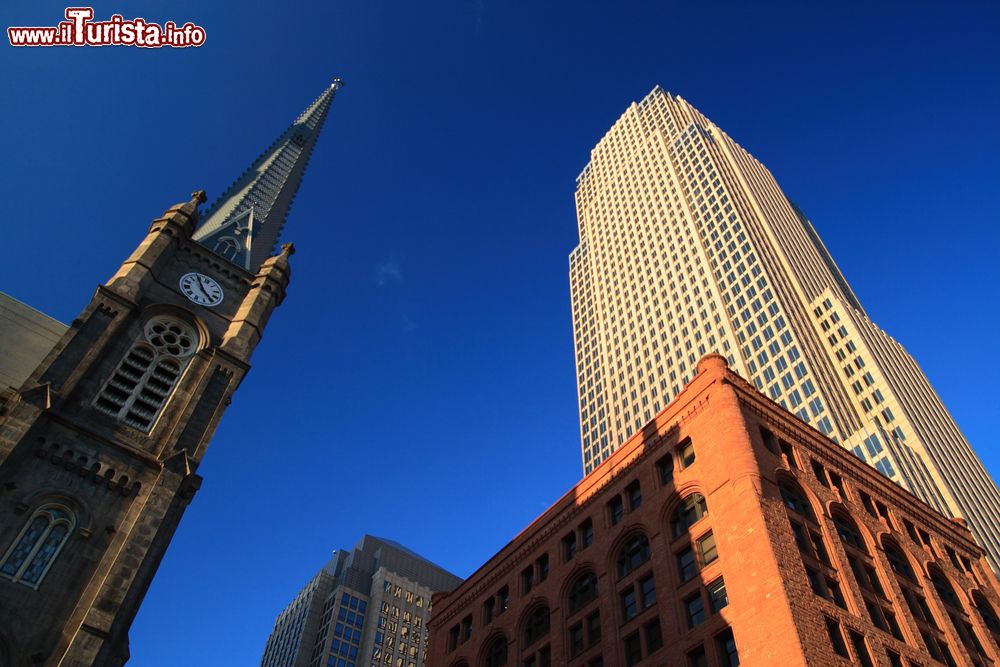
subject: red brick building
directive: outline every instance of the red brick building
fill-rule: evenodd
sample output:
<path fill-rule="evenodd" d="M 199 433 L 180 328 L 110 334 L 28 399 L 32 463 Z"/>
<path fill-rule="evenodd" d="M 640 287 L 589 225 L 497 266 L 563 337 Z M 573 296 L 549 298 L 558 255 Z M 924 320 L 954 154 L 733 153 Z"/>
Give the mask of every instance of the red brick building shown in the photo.
<path fill-rule="evenodd" d="M 667 665 L 681 667 L 727 665 L 776 666 L 814 665 L 911 666 L 1000 664 L 1000 603 L 997 580 L 964 524 L 943 517 L 769 400 L 727 368 L 724 358 L 711 354 L 700 361 L 697 376 L 669 406 L 452 593 L 434 597 L 428 664 L 434 667 L 513 667 Z"/>

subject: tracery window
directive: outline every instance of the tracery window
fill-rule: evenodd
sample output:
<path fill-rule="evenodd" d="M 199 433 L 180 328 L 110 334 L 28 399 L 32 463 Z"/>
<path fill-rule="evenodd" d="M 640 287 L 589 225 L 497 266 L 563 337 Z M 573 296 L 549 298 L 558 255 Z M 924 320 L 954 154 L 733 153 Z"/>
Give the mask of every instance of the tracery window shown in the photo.
<path fill-rule="evenodd" d="M 182 372 L 197 349 L 199 338 L 191 326 L 175 318 L 167 316 L 158 316 L 150 319 L 145 325 L 142 340 L 136 342 L 126 354 L 96 399 L 95 406 L 102 411 L 115 417 L 127 424 L 144 431 L 149 430 L 175 386 Z"/>
<path fill-rule="evenodd" d="M 237 240 L 231 237 L 223 237 L 218 240 L 214 250 L 216 253 L 229 260 L 234 260 L 240 252 L 241 248 Z"/>
<path fill-rule="evenodd" d="M 30 518 L 0 562 L 0 575 L 32 587 L 37 587 L 60 552 L 75 526 L 76 519 L 73 513 L 62 505 L 46 505 L 37 510 Z"/>

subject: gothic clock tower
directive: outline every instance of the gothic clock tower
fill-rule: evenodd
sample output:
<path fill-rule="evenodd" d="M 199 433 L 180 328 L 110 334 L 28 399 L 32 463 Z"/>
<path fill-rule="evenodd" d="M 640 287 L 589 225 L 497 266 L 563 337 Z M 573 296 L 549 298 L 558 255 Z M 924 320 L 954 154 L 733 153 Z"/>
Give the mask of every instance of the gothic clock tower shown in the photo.
<path fill-rule="evenodd" d="M 200 191 L 154 220 L 144 240 L 107 283 L 100 285 L 87 306 L 21 387 L 0 388 L 0 666 L 120 666 L 129 659 L 128 630 L 184 511 L 202 482 L 196 470 L 224 411 L 249 368 L 249 360 L 274 309 L 282 302 L 290 277 L 290 243 L 274 254 L 280 231 L 334 96 L 342 84 L 337 78 L 202 217 L 198 211 L 206 196 Z"/>

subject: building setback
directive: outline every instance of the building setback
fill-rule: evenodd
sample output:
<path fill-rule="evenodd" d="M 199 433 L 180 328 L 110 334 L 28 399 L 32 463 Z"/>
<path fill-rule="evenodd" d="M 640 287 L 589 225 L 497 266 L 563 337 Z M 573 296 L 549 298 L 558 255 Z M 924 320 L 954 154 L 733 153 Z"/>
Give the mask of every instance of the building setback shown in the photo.
<path fill-rule="evenodd" d="M 366 535 L 350 552 L 337 551 L 331 560 L 299 593 L 293 601 L 278 617 L 265 648 L 260 667 L 423 667 L 427 648 L 427 623 L 431 610 L 431 595 L 436 592 L 453 590 L 462 580 L 394 542 Z"/>
<path fill-rule="evenodd" d="M 1000 661 L 1000 592 L 990 565 L 962 520 L 946 518 L 762 395 L 732 370 L 721 355 L 707 355 L 697 363 L 697 376 L 658 415 L 453 592 L 434 596 L 429 659 L 435 667 L 662 665 L 699 667 L 711 665 L 809 666 L 840 665 L 990 665 Z"/>
<path fill-rule="evenodd" d="M 767 168 L 686 101 L 657 87 L 639 103 L 633 103 L 594 148 L 575 188 L 580 241 L 569 257 L 584 472 L 589 472 L 646 423 L 693 377 L 697 358 L 712 351 L 725 355 L 733 369 L 802 420 L 814 426 L 946 515 L 964 517 L 996 568 L 1000 566 L 1000 492 L 913 358 L 900 344 L 872 323 L 807 218 L 784 194 Z"/>

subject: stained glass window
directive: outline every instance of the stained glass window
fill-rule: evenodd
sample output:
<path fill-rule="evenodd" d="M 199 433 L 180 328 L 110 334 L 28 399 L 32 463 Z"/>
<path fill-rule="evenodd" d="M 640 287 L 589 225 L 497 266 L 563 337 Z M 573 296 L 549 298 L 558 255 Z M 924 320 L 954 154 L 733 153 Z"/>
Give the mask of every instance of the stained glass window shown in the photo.
<path fill-rule="evenodd" d="M 37 586 L 60 551 L 72 530 L 74 522 L 73 516 L 65 509 L 57 507 L 43 507 L 34 513 L 0 564 L 0 574 L 32 586 Z"/>

